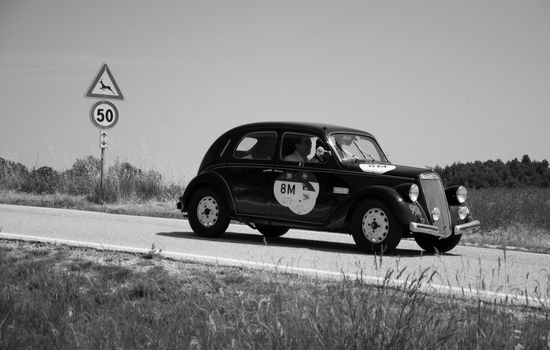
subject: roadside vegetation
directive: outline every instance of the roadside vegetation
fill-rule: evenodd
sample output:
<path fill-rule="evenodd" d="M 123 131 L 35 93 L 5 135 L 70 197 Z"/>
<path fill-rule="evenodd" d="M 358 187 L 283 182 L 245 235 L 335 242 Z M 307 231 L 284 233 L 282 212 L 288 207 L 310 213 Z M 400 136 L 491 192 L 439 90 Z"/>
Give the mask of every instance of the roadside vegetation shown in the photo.
<path fill-rule="evenodd" d="M 0 349 L 39 348 L 59 349 L 100 348 L 231 349 L 495 349 L 545 349 L 550 347 L 550 309 L 544 303 L 533 308 L 425 294 L 419 288 L 430 281 L 432 273 L 428 271 L 405 286 L 397 288 L 385 284 L 376 287 L 346 277 L 337 282 L 266 271 L 244 270 L 234 267 L 208 266 L 159 258 L 156 253 L 139 255 L 71 248 L 65 246 L 0 240 Z"/>
<path fill-rule="evenodd" d="M 25 193 L 40 195 L 47 194 L 55 194 L 80 197 L 84 197 L 87 201 L 97 204 L 145 201 L 161 201 L 174 198 L 183 192 L 184 186 L 180 184 L 166 183 L 159 172 L 152 170 L 145 171 L 127 162 L 118 162 L 104 170 L 103 192 L 100 186 L 100 178 L 101 164 L 100 160 L 92 156 L 81 159 L 77 159 L 71 168 L 60 172 L 50 167 L 45 166 L 30 170 L 22 164 L 0 158 L 0 189 L 9 190 Z"/>
<path fill-rule="evenodd" d="M 467 242 L 480 245 L 496 245 L 502 247 L 510 246 L 523 248 L 533 252 L 550 253 L 550 188 L 493 188 L 469 190 L 469 203 L 471 207 L 472 214 L 482 222 L 482 230 L 475 234 L 463 236 L 461 242 Z"/>
<path fill-rule="evenodd" d="M 183 183 L 174 184 L 167 181 L 157 171 L 141 169 L 127 162 L 118 162 L 105 169 L 104 191 L 99 188 L 100 160 L 91 156 L 77 160 L 68 170 L 56 171 L 49 166 L 30 170 L 22 164 L 0 158 L 0 203 L 79 209 L 115 213 L 180 218 L 181 214 L 175 209 L 175 203 L 186 187 Z M 451 165 L 444 168 L 435 167 L 446 185 L 463 184 L 469 188 L 469 202 L 473 215 L 482 222 L 481 232 L 463 237 L 461 242 L 482 245 L 511 246 L 524 248 L 530 251 L 550 253 L 550 169 L 547 161 L 533 161 L 526 154 L 521 160 L 515 159 L 505 163 L 500 160 Z"/>

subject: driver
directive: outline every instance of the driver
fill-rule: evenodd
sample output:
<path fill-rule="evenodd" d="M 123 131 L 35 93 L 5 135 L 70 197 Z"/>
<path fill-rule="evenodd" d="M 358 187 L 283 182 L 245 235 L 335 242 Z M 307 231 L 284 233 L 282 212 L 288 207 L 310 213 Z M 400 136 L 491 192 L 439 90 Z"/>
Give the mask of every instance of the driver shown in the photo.
<path fill-rule="evenodd" d="M 311 138 L 305 136 L 297 137 L 294 143 L 295 151 L 284 157 L 284 161 L 290 161 L 295 162 L 304 163 L 309 161 L 308 156 L 311 151 L 312 143 Z"/>
<path fill-rule="evenodd" d="M 288 141 L 293 142 L 294 151 L 283 158 L 283 160 L 288 161 L 302 163 L 323 163 L 325 160 L 322 153 L 316 148 L 312 156 L 312 149 L 313 141 L 312 136 L 306 135 L 299 135 L 290 139 L 289 137 Z M 317 139 L 317 144 L 319 141 Z"/>

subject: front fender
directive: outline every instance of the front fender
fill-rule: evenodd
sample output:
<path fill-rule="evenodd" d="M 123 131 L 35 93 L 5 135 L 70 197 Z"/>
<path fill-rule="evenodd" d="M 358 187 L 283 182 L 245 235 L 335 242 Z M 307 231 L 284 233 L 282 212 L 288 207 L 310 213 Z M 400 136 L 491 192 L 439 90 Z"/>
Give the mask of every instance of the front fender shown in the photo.
<path fill-rule="evenodd" d="M 407 225 L 416 219 L 413 214 L 410 207 L 411 203 L 404 198 L 396 189 L 384 186 L 370 186 L 355 193 L 350 199 L 353 203 L 352 207 L 350 209 L 348 218 L 351 218 L 356 206 L 364 199 L 377 198 L 383 201 L 393 213 L 401 224 Z"/>
<path fill-rule="evenodd" d="M 210 186 L 214 188 L 220 192 L 225 198 L 229 207 L 229 212 L 234 214 L 235 208 L 234 201 L 229 187 L 227 183 L 223 177 L 218 173 L 214 171 L 209 171 L 198 174 L 188 185 L 184 193 L 180 198 L 180 203 L 178 203 L 178 208 L 180 208 L 182 212 L 187 212 L 190 198 L 193 192 L 198 188 L 202 186 Z"/>

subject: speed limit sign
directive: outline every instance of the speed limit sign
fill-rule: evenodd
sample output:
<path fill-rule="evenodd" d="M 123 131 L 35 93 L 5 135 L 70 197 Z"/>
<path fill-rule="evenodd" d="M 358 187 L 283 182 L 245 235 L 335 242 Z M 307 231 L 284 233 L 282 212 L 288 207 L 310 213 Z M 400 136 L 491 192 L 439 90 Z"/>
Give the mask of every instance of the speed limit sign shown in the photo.
<path fill-rule="evenodd" d="M 93 105 L 90 111 L 90 119 L 92 123 L 97 127 L 101 129 L 108 129 L 114 127 L 118 121 L 119 115 L 118 110 L 112 102 L 108 101 L 99 101 Z"/>

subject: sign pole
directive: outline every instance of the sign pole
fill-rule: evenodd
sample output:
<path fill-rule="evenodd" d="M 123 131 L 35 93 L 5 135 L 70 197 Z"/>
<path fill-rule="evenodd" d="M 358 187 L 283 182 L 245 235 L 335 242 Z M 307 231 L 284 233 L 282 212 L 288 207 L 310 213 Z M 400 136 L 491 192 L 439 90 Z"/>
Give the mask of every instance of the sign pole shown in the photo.
<path fill-rule="evenodd" d="M 103 201 L 103 186 L 104 168 L 104 159 L 105 143 L 102 142 L 104 131 L 100 130 L 100 139 L 101 159 L 100 178 L 100 197 Z"/>

